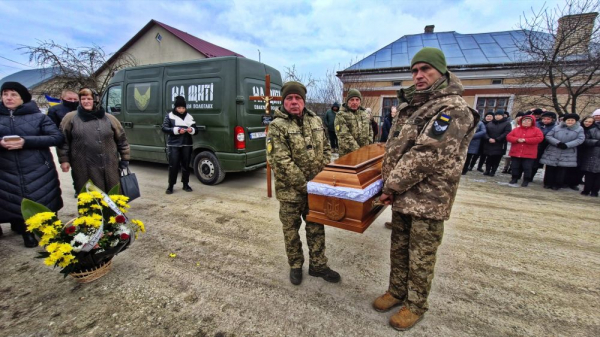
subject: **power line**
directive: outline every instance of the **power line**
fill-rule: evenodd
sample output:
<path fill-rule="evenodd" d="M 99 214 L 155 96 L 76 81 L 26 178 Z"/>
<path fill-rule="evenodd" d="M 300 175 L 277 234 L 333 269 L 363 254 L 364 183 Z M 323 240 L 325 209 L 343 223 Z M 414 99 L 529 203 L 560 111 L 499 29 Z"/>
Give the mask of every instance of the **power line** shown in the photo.
<path fill-rule="evenodd" d="M 0 67 L 4 67 L 16 69 L 22 70 L 23 69 L 7 65 L 1 64 L 0 63 Z"/>
<path fill-rule="evenodd" d="M 11 62 L 25 66 L 30 68 L 34 68 L 34 67 L 29 65 L 18 62 L 7 58 L 2 56 L 0 56 L 0 58 L 4 59 Z"/>

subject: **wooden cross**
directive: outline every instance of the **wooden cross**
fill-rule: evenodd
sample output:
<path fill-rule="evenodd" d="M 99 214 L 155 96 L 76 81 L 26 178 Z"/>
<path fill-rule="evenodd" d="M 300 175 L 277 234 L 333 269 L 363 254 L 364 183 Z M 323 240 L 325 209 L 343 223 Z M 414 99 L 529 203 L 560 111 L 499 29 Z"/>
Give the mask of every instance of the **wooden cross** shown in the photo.
<path fill-rule="evenodd" d="M 271 109 L 271 101 L 282 101 L 282 96 L 271 96 L 270 85 L 270 76 L 268 73 L 265 77 L 265 96 L 250 96 L 249 99 L 252 100 L 259 100 L 265 102 L 265 112 L 267 116 L 270 115 Z M 271 168 L 267 161 L 267 195 L 270 199 L 272 197 L 271 180 Z M 266 125 L 265 132 L 266 136 L 268 136 L 268 125 Z"/>

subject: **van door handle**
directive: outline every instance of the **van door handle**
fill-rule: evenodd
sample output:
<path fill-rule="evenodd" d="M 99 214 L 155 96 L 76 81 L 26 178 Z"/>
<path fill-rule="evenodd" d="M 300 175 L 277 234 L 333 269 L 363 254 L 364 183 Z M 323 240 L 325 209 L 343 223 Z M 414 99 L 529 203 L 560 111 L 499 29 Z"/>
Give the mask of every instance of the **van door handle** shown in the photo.
<path fill-rule="evenodd" d="M 121 122 L 121 123 L 124 129 L 125 128 L 133 128 L 133 122 Z"/>
<path fill-rule="evenodd" d="M 158 128 L 163 126 L 160 124 L 156 124 L 153 126 Z"/>
<path fill-rule="evenodd" d="M 206 126 L 202 125 L 198 125 L 200 126 L 196 126 L 197 130 L 201 131 L 205 131 L 206 130 Z"/>

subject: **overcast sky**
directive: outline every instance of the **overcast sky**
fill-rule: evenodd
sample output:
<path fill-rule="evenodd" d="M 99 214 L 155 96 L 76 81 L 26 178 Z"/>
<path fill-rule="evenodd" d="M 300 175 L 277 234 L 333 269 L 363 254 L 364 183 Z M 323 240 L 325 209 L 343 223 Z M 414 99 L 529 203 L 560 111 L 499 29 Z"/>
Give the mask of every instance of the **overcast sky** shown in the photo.
<path fill-rule="evenodd" d="M 326 71 L 348 67 L 350 63 L 361 59 L 405 35 L 422 33 L 425 25 L 434 24 L 436 32 L 453 31 L 460 33 L 496 32 L 517 29 L 522 13 L 531 14 L 531 8 L 538 10 L 545 4 L 552 8 L 564 0 L 420 0 L 416 1 L 374 0 L 351 1 L 347 0 L 282 1 L 264 0 L 183 1 L 44 1 L 0 0 L 0 16 L 2 23 L 2 33 L 0 37 L 0 78 L 21 70 L 35 68 L 17 48 L 22 45 L 36 45 L 38 40 L 51 40 L 74 47 L 97 44 L 110 53 L 115 52 L 152 19 L 165 23 L 193 35 L 241 54 L 257 61 L 260 49 L 261 61 L 284 72 L 285 68 L 294 65 L 300 74 L 311 74 L 315 79 L 324 76 Z"/>

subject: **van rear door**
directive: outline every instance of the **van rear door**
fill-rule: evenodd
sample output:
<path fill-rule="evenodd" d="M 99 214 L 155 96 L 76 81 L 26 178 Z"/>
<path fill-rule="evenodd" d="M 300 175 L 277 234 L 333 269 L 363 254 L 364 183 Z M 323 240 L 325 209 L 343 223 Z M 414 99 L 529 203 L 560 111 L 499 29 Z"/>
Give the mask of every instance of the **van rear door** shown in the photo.
<path fill-rule="evenodd" d="M 246 143 L 246 165 L 247 167 L 266 162 L 265 141 L 265 129 L 275 109 L 281 105 L 281 101 L 271 101 L 271 111 L 269 115 L 266 114 L 264 101 L 254 101 L 249 99 L 250 96 L 265 96 L 265 75 L 269 74 L 271 78 L 271 92 L 267 95 L 272 96 L 280 96 L 282 83 L 280 73 L 275 69 L 258 62 L 246 59 L 238 59 L 239 67 L 240 92 L 243 97 L 244 104 L 238 106 L 238 123 L 245 129 Z"/>
<path fill-rule="evenodd" d="M 162 125 L 164 117 L 164 113 L 161 108 L 162 106 L 162 87 L 163 67 L 144 67 L 140 69 L 125 70 L 125 85 L 124 89 L 125 106 L 123 119 L 122 123 L 125 129 L 130 145 L 132 159 L 143 160 L 157 162 L 166 162 L 165 145 L 165 137 L 162 131 Z"/>

